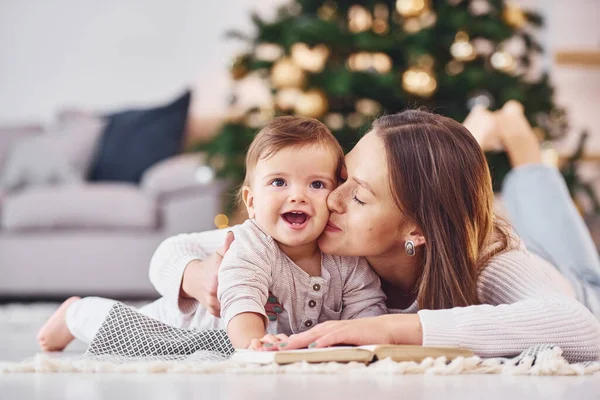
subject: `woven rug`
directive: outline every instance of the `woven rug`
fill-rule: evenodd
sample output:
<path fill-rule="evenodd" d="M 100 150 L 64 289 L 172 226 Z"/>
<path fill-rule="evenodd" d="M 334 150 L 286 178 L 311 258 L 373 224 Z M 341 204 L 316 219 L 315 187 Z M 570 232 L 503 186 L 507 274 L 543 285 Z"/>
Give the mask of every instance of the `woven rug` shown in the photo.
<path fill-rule="evenodd" d="M 0 374 L 18 372 L 151 373 L 249 374 L 354 374 L 367 375 L 434 374 L 443 375 L 466 374 L 554 375 L 586 375 L 600 372 L 600 361 L 571 364 L 562 356 L 562 350 L 557 346 L 549 344 L 534 346 L 516 357 L 483 359 L 477 357 L 457 358 L 449 362 L 445 357 L 425 359 L 421 362 L 396 362 L 386 359 L 367 365 L 359 363 L 329 363 L 311 364 L 303 362 L 283 366 L 269 365 L 241 364 L 228 359 L 234 350 L 224 331 L 195 331 L 178 329 L 147 317 L 125 305 L 118 303 L 112 309 L 84 355 L 77 357 L 59 357 L 47 354 L 39 354 L 32 358 L 18 363 L 0 362 Z"/>

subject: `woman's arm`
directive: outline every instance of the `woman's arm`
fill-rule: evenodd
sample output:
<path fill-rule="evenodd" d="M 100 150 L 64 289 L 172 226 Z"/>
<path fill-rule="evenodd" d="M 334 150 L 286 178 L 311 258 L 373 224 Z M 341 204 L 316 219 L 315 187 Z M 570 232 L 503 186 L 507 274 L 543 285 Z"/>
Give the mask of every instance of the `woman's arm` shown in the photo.
<path fill-rule="evenodd" d="M 445 310 L 422 310 L 418 312 L 423 328 L 423 344 L 433 346 L 460 346 L 470 349 L 480 356 L 487 357 L 514 355 L 536 344 L 550 343 L 561 347 L 566 358 L 571 361 L 595 360 L 600 358 L 600 323 L 582 304 L 559 291 L 550 281 L 528 253 L 518 250 L 513 250 L 494 257 L 482 273 L 479 282 L 479 297 L 483 305 Z"/>
<path fill-rule="evenodd" d="M 226 237 L 228 230 L 223 229 L 197 233 L 177 235 L 166 239 L 158 247 L 151 259 L 149 273 L 150 281 L 161 295 L 173 302 L 174 307 L 178 307 L 182 313 L 193 313 L 197 307 L 199 300 L 204 300 L 202 305 L 209 309 L 214 308 L 215 304 L 208 304 L 211 298 L 216 298 L 216 275 L 221 258 L 224 252 L 233 239 L 231 236 L 226 243 Z M 224 246 L 219 257 L 214 255 L 219 246 Z M 211 286 L 215 286 L 214 293 L 211 293 Z"/>
<path fill-rule="evenodd" d="M 481 357 L 513 356 L 536 344 L 552 343 L 561 347 L 567 360 L 574 362 L 600 359 L 600 322 L 580 303 L 557 290 L 526 253 L 514 250 L 495 257 L 482 273 L 479 284 L 480 300 L 486 304 L 442 310 L 422 310 L 415 314 L 397 314 L 360 320 L 328 322 L 301 334 L 290 337 L 287 348 L 303 348 L 314 342 L 318 348 L 341 343 L 350 344 L 373 344 L 382 343 L 405 344 L 419 344 L 419 334 L 424 346 L 458 346 L 469 349 Z"/>

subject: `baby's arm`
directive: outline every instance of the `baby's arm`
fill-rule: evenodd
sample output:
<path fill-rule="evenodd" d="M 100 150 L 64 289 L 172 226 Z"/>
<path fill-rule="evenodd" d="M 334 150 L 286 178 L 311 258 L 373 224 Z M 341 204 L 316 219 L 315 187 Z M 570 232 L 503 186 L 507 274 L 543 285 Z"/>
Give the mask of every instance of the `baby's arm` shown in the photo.
<path fill-rule="evenodd" d="M 264 309 L 271 284 L 271 255 L 273 251 L 271 247 L 276 245 L 253 225 L 249 221 L 233 232 L 236 238 L 223 259 L 219 272 L 218 298 L 221 304 L 221 315 L 227 328 L 228 335 L 235 348 L 248 348 L 252 340 L 262 338 L 266 332 L 267 316 Z"/>
<path fill-rule="evenodd" d="M 381 288 L 381 283 L 379 277 L 372 269 L 364 257 L 354 258 L 342 257 L 343 262 L 349 262 L 347 268 L 347 275 L 345 279 L 342 295 L 342 302 L 343 306 L 341 319 L 351 319 L 369 317 L 387 314 L 387 308 L 385 304 L 386 297 Z"/>

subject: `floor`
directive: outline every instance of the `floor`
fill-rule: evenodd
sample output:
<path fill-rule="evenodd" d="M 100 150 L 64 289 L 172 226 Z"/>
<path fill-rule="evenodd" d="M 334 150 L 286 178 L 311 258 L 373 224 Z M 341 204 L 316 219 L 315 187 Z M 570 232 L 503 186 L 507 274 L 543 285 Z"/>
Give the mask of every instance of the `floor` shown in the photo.
<path fill-rule="evenodd" d="M 404 398 L 411 399 L 466 399 L 483 397 L 487 400 L 502 399 L 600 399 L 600 375 L 580 377 L 534 377 L 490 375 L 428 376 L 419 375 L 411 376 L 352 377 L 325 375 L 225 375 L 143 374 L 10 374 L 0 376 L 0 400 L 11 399 L 27 400 L 32 399 L 90 400 L 111 399 L 167 399 L 171 400 L 216 399 L 269 399 L 302 400 L 372 398 L 379 400 Z M 53 311 L 57 305 L 51 304 L 0 306 L 0 360 L 18 361 L 33 356 L 37 351 L 35 336 L 37 329 Z M 66 350 L 70 354 L 78 354 L 85 350 L 83 343 L 74 343 Z"/>

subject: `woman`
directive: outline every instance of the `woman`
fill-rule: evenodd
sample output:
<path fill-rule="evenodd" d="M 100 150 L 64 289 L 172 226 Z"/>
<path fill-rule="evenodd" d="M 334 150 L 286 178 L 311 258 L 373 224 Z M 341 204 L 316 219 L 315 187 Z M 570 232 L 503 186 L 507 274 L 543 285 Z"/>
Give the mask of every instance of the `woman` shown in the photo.
<path fill-rule="evenodd" d="M 314 346 L 323 347 L 341 343 L 360 344 L 386 343 L 465 347 L 484 357 L 515 355 L 534 344 L 549 343 L 559 345 L 570 362 L 600 359 L 600 324 L 588 309 L 572 297 L 589 295 L 594 279 L 600 275 L 600 262 L 589 237 L 583 229 L 558 172 L 539 163 L 539 153 L 524 156 L 520 150 L 526 143 L 538 145 L 518 103 L 510 103 L 498 114 L 478 117 L 486 123 L 474 127 L 483 145 L 493 134 L 503 142 L 515 167 L 504 186 L 507 207 L 518 231 L 532 248 L 563 271 L 562 276 L 546 261 L 527 252 L 506 223 L 494 218 L 490 174 L 481 148 L 469 131 L 453 120 L 421 111 L 409 111 L 380 118 L 347 156 L 341 184 L 329 197 L 330 223 L 318 242 L 322 250 L 331 254 L 365 256 L 382 281 L 390 315 L 360 320 L 328 322 L 286 339 L 286 349 Z M 221 256 L 233 239 L 220 230 L 198 234 L 177 236 L 166 240 L 157 250 L 151 264 L 150 279 L 161 294 L 177 304 L 183 313 L 192 313 L 199 301 L 216 315 L 220 311 L 216 297 L 216 273 Z M 555 218 L 541 218 L 545 212 L 552 212 Z M 224 238 L 226 244 L 212 255 Z M 593 310 L 597 303 L 587 304 Z"/>

